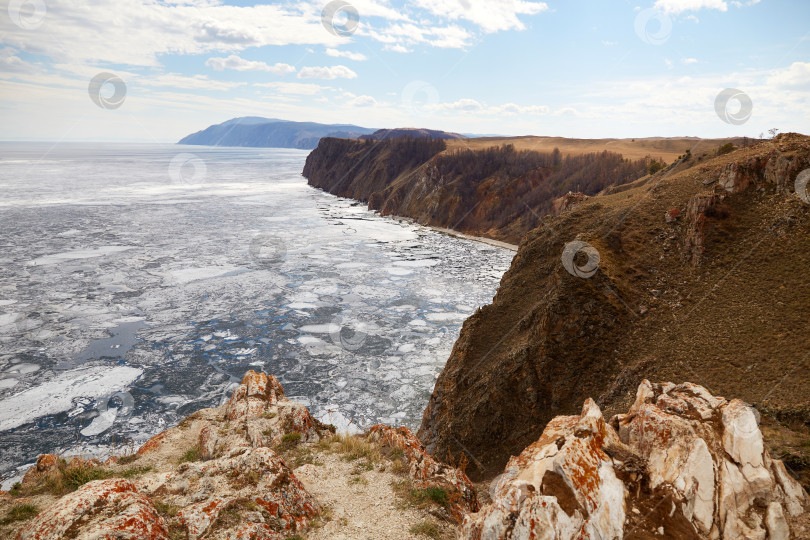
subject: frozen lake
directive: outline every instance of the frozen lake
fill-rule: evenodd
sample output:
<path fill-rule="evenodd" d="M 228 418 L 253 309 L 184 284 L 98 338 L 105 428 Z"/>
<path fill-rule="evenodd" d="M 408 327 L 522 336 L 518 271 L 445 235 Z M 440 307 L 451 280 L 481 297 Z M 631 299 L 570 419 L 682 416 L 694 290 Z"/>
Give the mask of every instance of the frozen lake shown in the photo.
<path fill-rule="evenodd" d="M 375 215 L 363 205 L 310 188 L 301 174 L 307 151 L 194 147 L 163 145 L 0 143 L 0 471 L 6 483 L 42 452 L 67 452 L 93 455 L 127 451 L 197 409 L 219 405 L 247 369 L 264 370 L 279 377 L 288 395 L 309 405 L 315 415 L 344 429 L 360 429 L 379 422 L 415 427 L 464 320 L 479 306 L 489 303 L 514 253 Z"/>

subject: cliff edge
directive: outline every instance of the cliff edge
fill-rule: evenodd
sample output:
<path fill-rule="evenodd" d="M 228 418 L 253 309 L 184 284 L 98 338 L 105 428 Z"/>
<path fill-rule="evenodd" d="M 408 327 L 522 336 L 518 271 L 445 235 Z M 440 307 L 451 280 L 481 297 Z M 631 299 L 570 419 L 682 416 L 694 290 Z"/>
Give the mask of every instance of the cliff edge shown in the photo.
<path fill-rule="evenodd" d="M 713 393 L 737 396 L 756 406 L 763 416 L 765 429 L 774 434 L 771 452 L 787 460 L 808 485 L 808 459 L 806 441 L 810 439 L 810 333 L 810 295 L 805 270 L 810 264 L 810 200 L 805 189 L 810 161 L 810 137 L 786 133 L 750 148 L 739 149 L 680 171 L 664 171 L 580 202 L 527 234 L 491 305 L 485 306 L 467 320 L 425 410 L 419 436 L 431 453 L 468 456 L 471 478 L 491 478 L 541 434 L 547 423 L 557 415 L 573 414 L 588 396 L 610 413 L 625 410 L 632 402 L 639 380 L 695 380 Z"/>

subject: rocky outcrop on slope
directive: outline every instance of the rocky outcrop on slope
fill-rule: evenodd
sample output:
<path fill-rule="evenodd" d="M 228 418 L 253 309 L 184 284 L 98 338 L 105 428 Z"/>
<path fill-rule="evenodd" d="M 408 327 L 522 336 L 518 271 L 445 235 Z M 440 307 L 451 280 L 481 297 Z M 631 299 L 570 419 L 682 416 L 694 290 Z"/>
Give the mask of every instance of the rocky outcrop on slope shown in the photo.
<path fill-rule="evenodd" d="M 385 448 L 398 450 L 402 452 L 409 468 L 409 474 L 419 488 L 439 488 L 448 493 L 449 509 L 454 519 L 460 522 L 466 512 L 474 512 L 478 510 L 479 506 L 476 494 L 472 484 L 464 472 L 456 468 L 436 460 L 426 452 L 423 446 L 408 428 L 394 428 L 380 424 L 372 427 L 369 431 L 370 438 L 379 443 Z"/>
<path fill-rule="evenodd" d="M 754 409 L 741 401 L 712 396 L 705 388 L 692 384 L 653 384 L 645 380 L 638 389 L 636 400 L 627 414 L 618 415 L 606 422 L 598 406 L 588 398 L 579 415 L 557 417 L 550 422 L 538 440 L 508 462 L 505 472 L 493 482 L 493 502 L 465 519 L 461 537 L 511 539 L 645 538 L 784 539 L 805 537 L 810 531 L 795 520 L 807 511 L 810 500 L 780 461 L 772 460 L 765 449 Z"/>

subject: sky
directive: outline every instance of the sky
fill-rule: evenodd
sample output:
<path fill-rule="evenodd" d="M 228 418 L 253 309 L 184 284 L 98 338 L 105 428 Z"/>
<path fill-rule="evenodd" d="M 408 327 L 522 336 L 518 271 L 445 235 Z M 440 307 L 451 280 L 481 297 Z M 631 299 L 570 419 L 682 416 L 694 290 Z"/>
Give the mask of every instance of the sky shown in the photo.
<path fill-rule="evenodd" d="M 237 116 L 259 116 L 289 120 L 355 124 L 371 128 L 419 127 L 474 134 L 541 135 L 587 138 L 674 136 L 726 137 L 767 135 L 767 130 L 810 132 L 810 1 L 798 0 L 348 0 L 256 3 L 242 0 L 0 0 L 0 140 L 175 142 L 185 135 Z"/>

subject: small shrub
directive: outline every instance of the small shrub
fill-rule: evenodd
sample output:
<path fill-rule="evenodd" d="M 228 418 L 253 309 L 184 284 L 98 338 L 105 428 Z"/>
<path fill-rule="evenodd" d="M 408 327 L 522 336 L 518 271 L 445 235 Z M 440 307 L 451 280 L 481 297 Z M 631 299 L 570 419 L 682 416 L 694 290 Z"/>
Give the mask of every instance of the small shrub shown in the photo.
<path fill-rule="evenodd" d="M 664 163 L 653 160 L 654 161 L 651 161 L 648 167 L 648 171 L 650 175 L 652 175 L 658 172 L 664 168 Z"/>
<path fill-rule="evenodd" d="M 186 452 L 178 461 L 178 465 L 186 462 L 193 462 L 200 461 L 201 457 L 201 451 L 199 447 L 195 446 L 186 451 Z"/>
<path fill-rule="evenodd" d="M 117 464 L 125 465 L 130 464 L 137 460 L 140 457 L 136 454 L 133 454 L 125 456 L 119 458 L 117 462 Z"/>
<path fill-rule="evenodd" d="M 395 474 L 400 475 L 404 475 L 408 473 L 409 469 L 407 465 L 400 459 L 395 459 L 392 463 L 391 471 Z"/>
<path fill-rule="evenodd" d="M 152 466 L 147 466 L 145 467 L 140 467 L 128 469 L 121 472 L 120 476 L 124 478 L 131 478 L 139 475 L 144 474 L 152 470 Z"/>
<path fill-rule="evenodd" d="M 14 522 L 23 521 L 30 519 L 38 514 L 39 510 L 35 505 L 29 504 L 18 504 L 11 508 L 4 518 L 0 519 L 0 525 L 6 525 Z"/>
<path fill-rule="evenodd" d="M 362 437 L 346 434 L 342 435 L 337 435 L 331 439 L 336 445 L 336 451 L 344 455 L 344 459 L 348 461 L 364 458 L 372 463 L 378 463 L 381 459 L 379 447 L 375 444 Z"/>
<path fill-rule="evenodd" d="M 297 446 L 300 444 L 302 438 L 301 433 L 293 431 L 284 435 L 281 440 L 279 447 L 283 450 L 288 450 Z"/>
<path fill-rule="evenodd" d="M 96 467 L 89 467 L 81 466 L 79 467 L 71 467 L 67 468 L 62 471 L 62 484 L 67 491 L 74 491 L 86 483 L 97 480 L 106 479 L 112 477 L 113 473 L 108 470 Z M 62 491 L 57 489 L 56 491 Z"/>
<path fill-rule="evenodd" d="M 180 509 L 175 505 L 158 500 L 152 500 L 153 505 L 160 513 L 170 517 L 175 517 L 178 513 Z"/>
<path fill-rule="evenodd" d="M 437 539 L 441 537 L 441 533 L 438 527 L 435 523 L 428 521 L 424 521 L 411 527 L 410 532 L 415 535 L 421 535 L 425 536 L 429 538 Z"/>
<path fill-rule="evenodd" d="M 727 154 L 735 150 L 735 146 L 730 142 L 722 145 L 718 148 L 717 152 L 717 156 Z"/>

